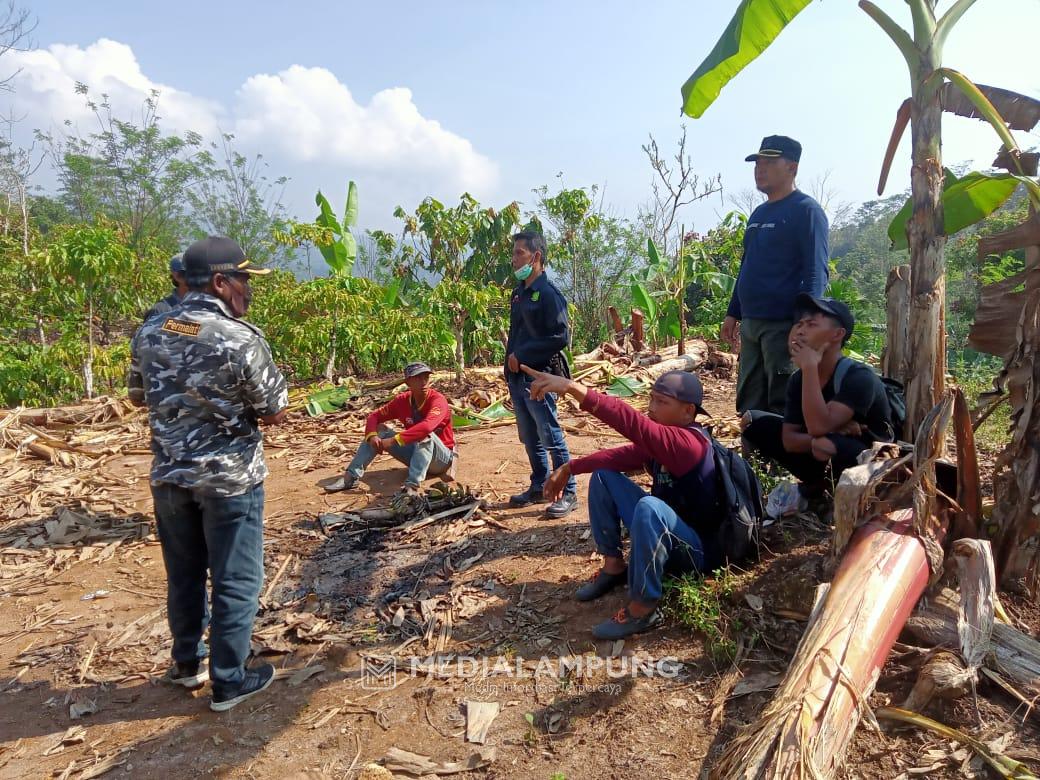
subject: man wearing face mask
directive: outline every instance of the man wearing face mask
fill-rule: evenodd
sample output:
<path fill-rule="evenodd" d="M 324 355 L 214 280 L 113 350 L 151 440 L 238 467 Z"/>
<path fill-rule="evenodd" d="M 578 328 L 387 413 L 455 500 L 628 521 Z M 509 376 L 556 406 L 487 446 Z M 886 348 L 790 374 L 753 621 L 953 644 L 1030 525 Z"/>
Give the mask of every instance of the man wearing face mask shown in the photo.
<path fill-rule="evenodd" d="M 134 336 L 128 385 L 131 402 L 148 408 L 153 460 L 150 477 L 158 530 L 168 582 L 167 609 L 173 642 L 171 666 L 163 681 L 192 688 L 212 679 L 211 710 L 226 711 L 269 686 L 275 673 L 270 663 L 245 669 L 263 575 L 263 522 L 265 465 L 259 423 L 274 424 L 284 421 L 288 400 L 286 383 L 260 330 L 241 320 L 251 301 L 250 278 L 270 271 L 253 267 L 238 244 L 226 237 L 211 237 L 193 243 L 182 256 L 189 292 L 179 304 L 147 321 Z M 210 664 L 205 669 L 206 646 L 202 636 L 209 625 Z M 206 592 L 207 572 L 213 589 L 209 603 Z"/>
<path fill-rule="evenodd" d="M 518 283 L 511 297 L 510 324 L 506 353 L 505 377 L 516 415 L 518 435 L 525 447 L 531 468 L 530 481 L 528 489 L 509 498 L 509 506 L 522 507 L 544 501 L 543 486 L 549 474 L 550 457 L 554 471 L 570 461 L 570 455 L 557 415 L 555 395 L 550 392 L 536 399 L 530 395 L 531 378 L 521 370 L 521 363 L 535 370 L 569 378 L 570 372 L 563 351 L 569 344 L 570 335 L 566 300 L 545 273 L 546 243 L 541 233 L 526 230 L 513 235 L 512 267 Z M 546 515 L 553 518 L 566 517 L 577 505 L 577 489 L 575 480 L 571 475 L 558 499 L 547 508 Z"/>

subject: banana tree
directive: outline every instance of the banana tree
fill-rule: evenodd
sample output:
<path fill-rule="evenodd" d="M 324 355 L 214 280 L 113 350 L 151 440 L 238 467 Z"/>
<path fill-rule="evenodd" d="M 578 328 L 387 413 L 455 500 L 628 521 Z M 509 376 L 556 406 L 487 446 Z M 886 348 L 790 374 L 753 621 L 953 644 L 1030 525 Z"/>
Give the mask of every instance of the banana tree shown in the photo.
<path fill-rule="evenodd" d="M 881 177 L 882 188 L 897 145 L 908 123 L 911 128 L 912 150 L 910 214 L 896 229 L 899 243 L 904 235 L 910 250 L 912 301 L 909 326 L 908 364 L 903 378 L 907 387 L 908 424 L 916 427 L 941 396 L 945 377 L 944 280 L 943 254 L 948 228 L 945 217 L 944 174 L 941 158 L 941 116 L 944 108 L 964 115 L 966 107 L 992 124 L 1007 149 L 1015 154 L 1019 150 L 1007 126 L 984 91 L 960 73 L 942 65 L 943 49 L 950 32 L 976 0 L 955 0 L 941 17 L 936 14 L 937 0 L 907 0 L 913 22 L 909 33 L 870 0 L 860 0 L 859 5 L 894 42 L 906 63 L 910 77 L 911 96 L 900 109 Z M 724 85 L 767 48 L 785 28 L 809 4 L 810 0 L 743 0 L 714 49 L 682 87 L 683 110 L 692 117 L 700 117 L 720 93 Z M 972 181 L 976 193 L 985 190 L 992 201 L 992 192 L 1007 187 L 1007 181 Z M 1036 182 L 1026 180 L 1032 198 L 1040 198 Z"/>
<path fill-rule="evenodd" d="M 329 276 L 334 284 L 341 284 L 351 277 L 357 254 L 357 242 L 351 230 L 357 226 L 358 210 L 358 191 L 355 183 L 352 179 L 348 184 L 347 196 L 342 219 L 337 219 L 329 202 L 320 190 L 316 193 L 315 202 L 320 212 L 312 223 L 290 221 L 284 231 L 276 231 L 273 239 L 278 243 L 294 247 L 309 245 L 317 247 L 330 270 Z M 332 309 L 332 325 L 329 331 L 329 351 L 324 376 L 327 381 L 332 381 L 337 361 L 338 310 Z"/>

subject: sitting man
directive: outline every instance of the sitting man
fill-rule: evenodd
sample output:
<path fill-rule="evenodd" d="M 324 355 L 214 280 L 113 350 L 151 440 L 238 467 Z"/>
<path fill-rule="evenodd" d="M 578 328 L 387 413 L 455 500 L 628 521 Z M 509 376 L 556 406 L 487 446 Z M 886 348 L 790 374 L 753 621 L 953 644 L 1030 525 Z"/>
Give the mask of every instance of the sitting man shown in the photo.
<path fill-rule="evenodd" d="M 856 463 L 858 455 L 877 441 L 893 441 L 893 426 L 887 395 L 880 378 L 869 366 L 842 355 L 842 349 L 852 335 L 855 320 L 848 307 L 840 300 L 813 297 L 804 293 L 796 296 L 795 321 L 789 336 L 789 349 L 797 370 L 789 380 L 785 416 L 755 410 L 745 413 L 743 437 L 746 443 L 788 470 L 799 480 L 803 507 L 825 495 L 831 481 L 836 482 L 842 471 Z"/>
<path fill-rule="evenodd" d="M 572 460 L 558 467 L 545 482 L 545 497 L 552 501 L 559 497 L 574 474 L 592 473 L 588 494 L 590 523 L 597 550 L 605 557 L 603 567 L 575 593 L 579 601 L 591 601 L 628 582 L 629 603 L 612 618 L 593 627 L 596 638 L 616 640 L 649 629 L 661 620 L 656 606 L 662 595 L 662 578 L 665 573 L 706 572 L 722 564 L 716 538 L 721 515 L 716 498 L 715 466 L 709 436 L 696 421 L 704 394 L 697 375 L 680 371 L 665 372 L 652 387 L 647 415 L 643 415 L 619 399 L 595 391 L 564 377 L 538 372 L 523 365 L 523 370 L 534 379 L 529 392 L 536 398 L 548 393 L 570 394 L 580 402 L 580 407 L 628 438 L 632 443 Z M 648 470 L 653 479 L 650 495 L 622 473 L 641 468 Z M 631 549 L 627 568 L 622 549 L 622 529 L 627 527 Z"/>
<path fill-rule="evenodd" d="M 404 373 L 407 390 L 370 414 L 367 418 L 363 443 L 343 475 L 320 483 L 328 493 L 355 488 L 366 468 L 378 454 L 386 453 L 408 466 L 408 472 L 404 486 L 405 491 L 416 492 L 427 475 L 442 476 L 450 481 L 454 476 L 455 445 L 450 406 L 445 396 L 428 385 L 432 371 L 426 363 L 414 362 L 406 366 Z M 405 427 L 399 433 L 387 428 L 384 423 L 394 419 Z"/>

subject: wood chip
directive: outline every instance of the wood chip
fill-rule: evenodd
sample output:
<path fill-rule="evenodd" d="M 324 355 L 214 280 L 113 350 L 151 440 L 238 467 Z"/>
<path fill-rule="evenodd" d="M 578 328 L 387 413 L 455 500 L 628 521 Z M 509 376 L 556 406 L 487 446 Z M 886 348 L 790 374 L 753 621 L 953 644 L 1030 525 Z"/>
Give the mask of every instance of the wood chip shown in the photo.
<path fill-rule="evenodd" d="M 499 713 L 500 707 L 498 702 L 467 701 L 465 702 L 466 714 L 466 741 L 478 744 L 485 744 L 487 737 L 487 733 L 492 723 Z"/>

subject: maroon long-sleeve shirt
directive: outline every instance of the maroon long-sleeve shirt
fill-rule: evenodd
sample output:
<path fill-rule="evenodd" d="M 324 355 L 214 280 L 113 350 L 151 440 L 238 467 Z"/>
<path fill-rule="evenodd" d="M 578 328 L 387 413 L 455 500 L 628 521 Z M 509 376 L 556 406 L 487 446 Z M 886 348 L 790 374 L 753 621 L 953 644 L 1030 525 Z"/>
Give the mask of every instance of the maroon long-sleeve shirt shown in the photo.
<path fill-rule="evenodd" d="M 629 439 L 631 444 L 604 450 L 570 461 L 572 474 L 590 473 L 600 469 L 624 472 L 646 467 L 651 459 L 655 461 L 676 477 L 682 477 L 700 465 L 707 453 L 708 446 L 705 440 L 688 428 L 657 423 L 619 399 L 590 389 L 580 407 Z"/>

